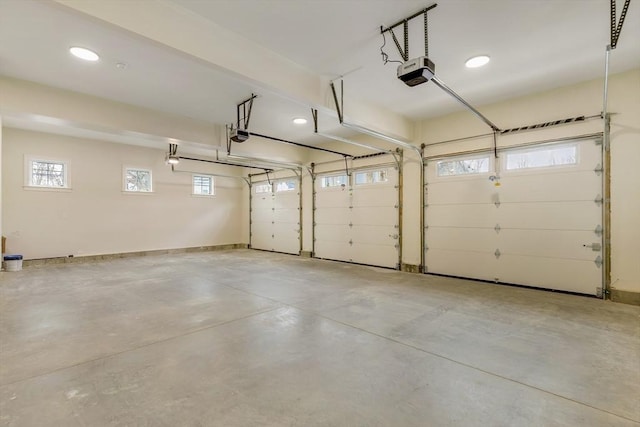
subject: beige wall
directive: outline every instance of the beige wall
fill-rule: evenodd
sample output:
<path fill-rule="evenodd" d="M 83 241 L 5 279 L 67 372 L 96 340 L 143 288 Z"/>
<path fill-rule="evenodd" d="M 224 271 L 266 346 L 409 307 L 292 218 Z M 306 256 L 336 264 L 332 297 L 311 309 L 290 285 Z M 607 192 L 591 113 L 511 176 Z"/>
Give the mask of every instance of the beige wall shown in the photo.
<path fill-rule="evenodd" d="M 0 236 L 4 236 L 3 232 L 2 219 L 2 196 L 3 198 L 2 189 L 2 159 L 3 133 L 2 120 L 2 116 L 0 116 Z M 2 262 L 4 258 L 2 258 L 0 258 L 0 262 Z M 2 257 L 4 256 L 4 253 L 0 253 Z M 0 252 L 2 252 L 2 250 L 0 247 Z"/>
<path fill-rule="evenodd" d="M 242 243 L 244 223 L 240 214 L 243 204 L 245 184 L 239 180 L 227 178 L 215 178 L 216 195 L 212 197 L 192 196 L 191 173 L 173 173 L 164 162 L 164 150 L 139 147 L 5 128 L 3 132 L 3 230 L 8 239 L 8 251 L 22 254 L 28 259 L 74 255 L 90 255 L 225 244 Z M 25 155 L 69 161 L 71 191 L 46 191 L 24 188 Z M 125 165 L 153 169 L 153 194 L 129 194 L 123 192 L 123 169 Z M 237 174 L 243 169 L 181 162 L 180 169 L 229 174 Z"/>

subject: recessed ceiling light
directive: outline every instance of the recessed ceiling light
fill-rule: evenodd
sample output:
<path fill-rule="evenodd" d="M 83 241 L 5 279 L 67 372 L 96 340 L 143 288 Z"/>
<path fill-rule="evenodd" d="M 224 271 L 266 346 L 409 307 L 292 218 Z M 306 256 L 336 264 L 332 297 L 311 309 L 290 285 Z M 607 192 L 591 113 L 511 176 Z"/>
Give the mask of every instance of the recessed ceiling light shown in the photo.
<path fill-rule="evenodd" d="M 480 56 L 476 56 L 469 59 L 465 62 L 465 66 L 468 68 L 476 68 L 481 67 L 485 65 L 490 61 L 490 57 L 486 55 L 478 55 Z"/>
<path fill-rule="evenodd" d="M 293 121 L 293 123 L 299 125 L 306 124 L 307 122 L 308 121 L 304 118 L 294 118 Z"/>
<path fill-rule="evenodd" d="M 99 60 L 99 55 L 93 51 L 90 50 L 85 48 L 79 47 L 71 47 L 69 50 L 71 54 L 78 58 L 88 61 L 95 61 Z"/>

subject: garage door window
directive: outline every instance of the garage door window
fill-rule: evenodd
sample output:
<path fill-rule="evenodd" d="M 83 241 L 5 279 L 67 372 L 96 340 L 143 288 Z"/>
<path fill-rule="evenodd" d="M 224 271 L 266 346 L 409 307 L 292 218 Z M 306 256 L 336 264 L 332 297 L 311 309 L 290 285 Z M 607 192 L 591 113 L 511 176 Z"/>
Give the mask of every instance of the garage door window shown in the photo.
<path fill-rule="evenodd" d="M 330 188 L 343 187 L 347 186 L 348 182 L 348 177 L 345 175 L 336 175 L 332 176 L 326 176 L 321 178 L 321 188 Z"/>
<path fill-rule="evenodd" d="M 374 170 L 359 172 L 355 173 L 355 181 L 356 185 L 371 184 L 382 183 L 388 181 L 388 175 L 386 169 L 380 169 L 378 170 Z"/>
<path fill-rule="evenodd" d="M 545 147 L 508 152 L 506 155 L 506 170 L 518 170 L 534 168 L 538 168 L 573 165 L 577 164 L 577 145 L 563 145 L 561 146 Z"/>
<path fill-rule="evenodd" d="M 280 192 L 295 191 L 296 189 L 296 182 L 293 180 L 287 180 L 285 181 L 281 181 L 276 184 L 276 192 Z"/>
<path fill-rule="evenodd" d="M 272 192 L 272 188 L 271 184 L 265 183 L 261 184 L 257 184 L 254 186 L 256 195 L 257 194 L 264 193 L 270 193 Z"/>
<path fill-rule="evenodd" d="M 442 160 L 437 162 L 437 177 L 467 175 L 488 173 L 490 160 L 489 156 L 483 156 L 485 157 L 464 158 L 460 158 L 448 160 Z"/>

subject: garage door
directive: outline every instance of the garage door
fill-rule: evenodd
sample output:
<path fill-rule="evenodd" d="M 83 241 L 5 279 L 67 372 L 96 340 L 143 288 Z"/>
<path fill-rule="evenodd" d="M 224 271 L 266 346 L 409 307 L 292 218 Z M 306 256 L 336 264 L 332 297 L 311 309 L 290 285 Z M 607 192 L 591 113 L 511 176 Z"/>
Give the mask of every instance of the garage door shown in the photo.
<path fill-rule="evenodd" d="M 314 257 L 344 261 L 384 267 L 397 268 L 399 261 L 399 227 L 398 170 L 395 165 L 387 164 L 352 170 L 349 176 L 345 172 L 317 174 L 314 185 Z"/>
<path fill-rule="evenodd" d="M 426 163 L 425 208 L 425 259 L 427 272 L 588 294 L 597 294 L 602 285 L 602 202 L 601 145 L 598 141 L 592 139 L 567 143 L 539 145 L 501 151 L 496 161 L 491 153 L 462 157 L 454 157 L 430 160 Z M 499 170 L 500 179 L 494 180 L 495 170 Z"/>
<path fill-rule="evenodd" d="M 290 177 L 269 181 L 254 182 L 251 188 L 251 219 L 250 223 L 251 243 L 251 248 L 294 254 L 299 254 L 300 250 L 300 182 L 298 177 Z"/>

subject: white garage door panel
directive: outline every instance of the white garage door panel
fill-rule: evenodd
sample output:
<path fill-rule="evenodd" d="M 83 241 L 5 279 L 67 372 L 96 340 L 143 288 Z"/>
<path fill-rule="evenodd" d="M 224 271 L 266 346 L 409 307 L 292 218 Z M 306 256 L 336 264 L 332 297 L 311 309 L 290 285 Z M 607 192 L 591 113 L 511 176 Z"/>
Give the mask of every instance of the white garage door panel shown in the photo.
<path fill-rule="evenodd" d="M 595 294 L 602 282 L 602 268 L 595 263 L 601 261 L 603 254 L 600 248 L 603 234 L 595 232 L 602 227 L 602 206 L 595 201 L 602 196 L 602 174 L 595 171 L 601 164 L 601 147 L 591 139 L 559 144 L 543 144 L 501 151 L 497 164 L 501 165 L 498 187 L 488 178 L 496 174 L 490 166 L 489 172 L 477 174 L 469 173 L 456 176 L 437 176 L 437 162 L 428 162 L 425 175 L 429 181 L 426 186 L 425 228 L 425 259 L 428 272 L 488 280 L 590 294 Z M 474 155 L 451 158 L 459 164 L 471 161 Z M 595 244 L 598 250 L 583 246 Z"/>
<path fill-rule="evenodd" d="M 501 202 L 532 202 L 543 201 L 594 200 L 598 194 L 601 178 L 592 171 L 586 172 L 558 173 L 546 175 L 523 175 L 510 177 L 508 184 L 500 186 L 500 198 Z M 521 190 L 526 187 L 526 191 Z"/>
<path fill-rule="evenodd" d="M 587 230 L 594 230 L 599 223 L 602 209 L 593 202 L 570 202 L 534 203 L 501 204 L 496 213 L 497 223 L 504 228 L 535 229 L 548 229 L 559 230 L 564 229 Z"/>
<path fill-rule="evenodd" d="M 494 280 L 496 276 L 497 266 L 497 260 L 493 253 L 489 253 L 466 251 L 452 251 L 435 249 L 433 250 L 429 249 L 427 252 L 428 257 L 427 264 L 427 272 L 462 277 L 470 277 L 483 280 Z M 434 270 L 431 265 L 438 266 Z"/>
<path fill-rule="evenodd" d="M 252 247 L 256 249 L 268 250 L 272 250 L 272 243 L 273 239 L 271 234 L 267 234 L 263 232 L 254 232 L 251 237 Z"/>
<path fill-rule="evenodd" d="M 520 230 L 502 229 L 500 232 L 500 241 L 499 246 L 500 250 L 503 255 L 517 255 L 587 260 L 595 260 L 599 253 L 583 246 L 585 244 L 590 244 L 594 242 L 599 242 L 600 238 L 592 231 L 552 230 L 539 230 L 533 233 L 528 230 Z"/>
<path fill-rule="evenodd" d="M 473 229 L 448 228 L 432 227 L 430 226 L 427 231 L 426 236 L 427 245 L 429 249 L 433 249 L 456 250 L 462 248 L 469 251 L 493 253 L 497 247 L 497 234 L 494 229 L 481 229 L 477 228 Z"/>
<path fill-rule="evenodd" d="M 315 222 L 318 224 L 345 224 L 345 218 L 348 218 L 350 214 L 350 209 L 347 207 L 336 208 L 332 207 L 327 207 L 329 208 L 316 209 L 315 216 Z"/>
<path fill-rule="evenodd" d="M 294 209 L 275 209 L 273 212 L 273 220 L 277 223 L 281 223 L 283 222 L 297 225 L 299 221 L 298 208 Z"/>
<path fill-rule="evenodd" d="M 363 188 L 356 187 L 356 189 L 353 193 L 352 202 L 353 206 L 368 207 L 385 207 L 389 201 L 396 201 L 396 203 L 392 203 L 391 206 L 394 206 L 397 202 L 397 189 L 393 188 L 386 188 L 382 187 L 378 190 L 370 187 L 361 187 Z"/>
<path fill-rule="evenodd" d="M 344 242 L 317 240 L 315 243 L 315 256 L 319 258 L 344 261 L 350 261 L 350 256 L 352 248 L 348 243 Z"/>
<path fill-rule="evenodd" d="M 324 207 L 344 207 L 349 205 L 350 195 L 349 190 L 326 189 L 322 189 L 316 192 L 316 205 Z"/>
<path fill-rule="evenodd" d="M 299 204 L 299 200 L 298 196 L 292 197 L 288 195 L 284 197 L 284 201 L 281 196 L 276 196 L 274 203 L 274 207 L 276 210 L 283 209 L 293 209 L 297 210 L 298 204 Z"/>
<path fill-rule="evenodd" d="M 376 208 L 374 212 L 372 208 L 362 207 L 357 208 L 355 206 L 352 210 L 352 215 L 351 220 L 354 224 L 375 225 L 383 225 L 396 224 L 398 220 L 398 210 L 393 207 L 384 207 Z"/>
<path fill-rule="evenodd" d="M 475 205 L 461 205 L 450 206 L 452 205 L 429 205 L 426 210 L 426 219 L 429 225 L 448 227 L 481 228 L 494 228 L 496 224 L 495 219 L 495 214 L 496 208 L 493 204 Z"/>
<path fill-rule="evenodd" d="M 252 208 L 262 209 L 266 209 L 267 207 L 270 209 L 272 208 L 273 198 L 270 193 L 269 195 L 254 195 L 252 201 Z"/>
<path fill-rule="evenodd" d="M 394 247 L 397 242 L 397 238 L 393 238 L 398 235 L 398 230 L 393 227 L 387 226 L 372 226 L 361 225 L 357 226 L 353 226 L 351 232 L 351 237 L 353 241 L 366 244 L 385 245 Z"/>
<path fill-rule="evenodd" d="M 278 231 L 276 230 L 274 234 L 274 246 L 273 250 L 277 250 L 278 252 L 293 253 L 299 253 L 299 235 L 296 231 L 286 230 Z"/>
<path fill-rule="evenodd" d="M 397 250 L 393 247 L 374 245 L 370 245 L 359 243 L 354 243 L 351 251 L 352 257 L 350 261 L 357 263 L 394 268 L 396 267 L 397 261 Z"/>
<path fill-rule="evenodd" d="M 567 291 L 595 295 L 601 281 L 601 269 L 592 261 L 535 257 L 513 256 L 506 255 L 500 257 L 498 273 L 501 282 L 518 284 L 553 289 L 560 289 Z"/>
<path fill-rule="evenodd" d="M 485 179 L 479 180 L 458 180 L 454 182 L 436 183 L 432 183 L 427 186 L 427 190 L 429 199 L 437 202 L 437 204 L 448 204 L 459 203 L 463 201 L 468 204 L 479 204 L 487 203 L 486 193 L 487 191 L 487 182 Z"/>
<path fill-rule="evenodd" d="M 315 230 L 315 239 L 319 241 L 346 242 L 350 241 L 349 240 L 350 229 L 348 225 L 340 224 L 317 224 Z"/>

